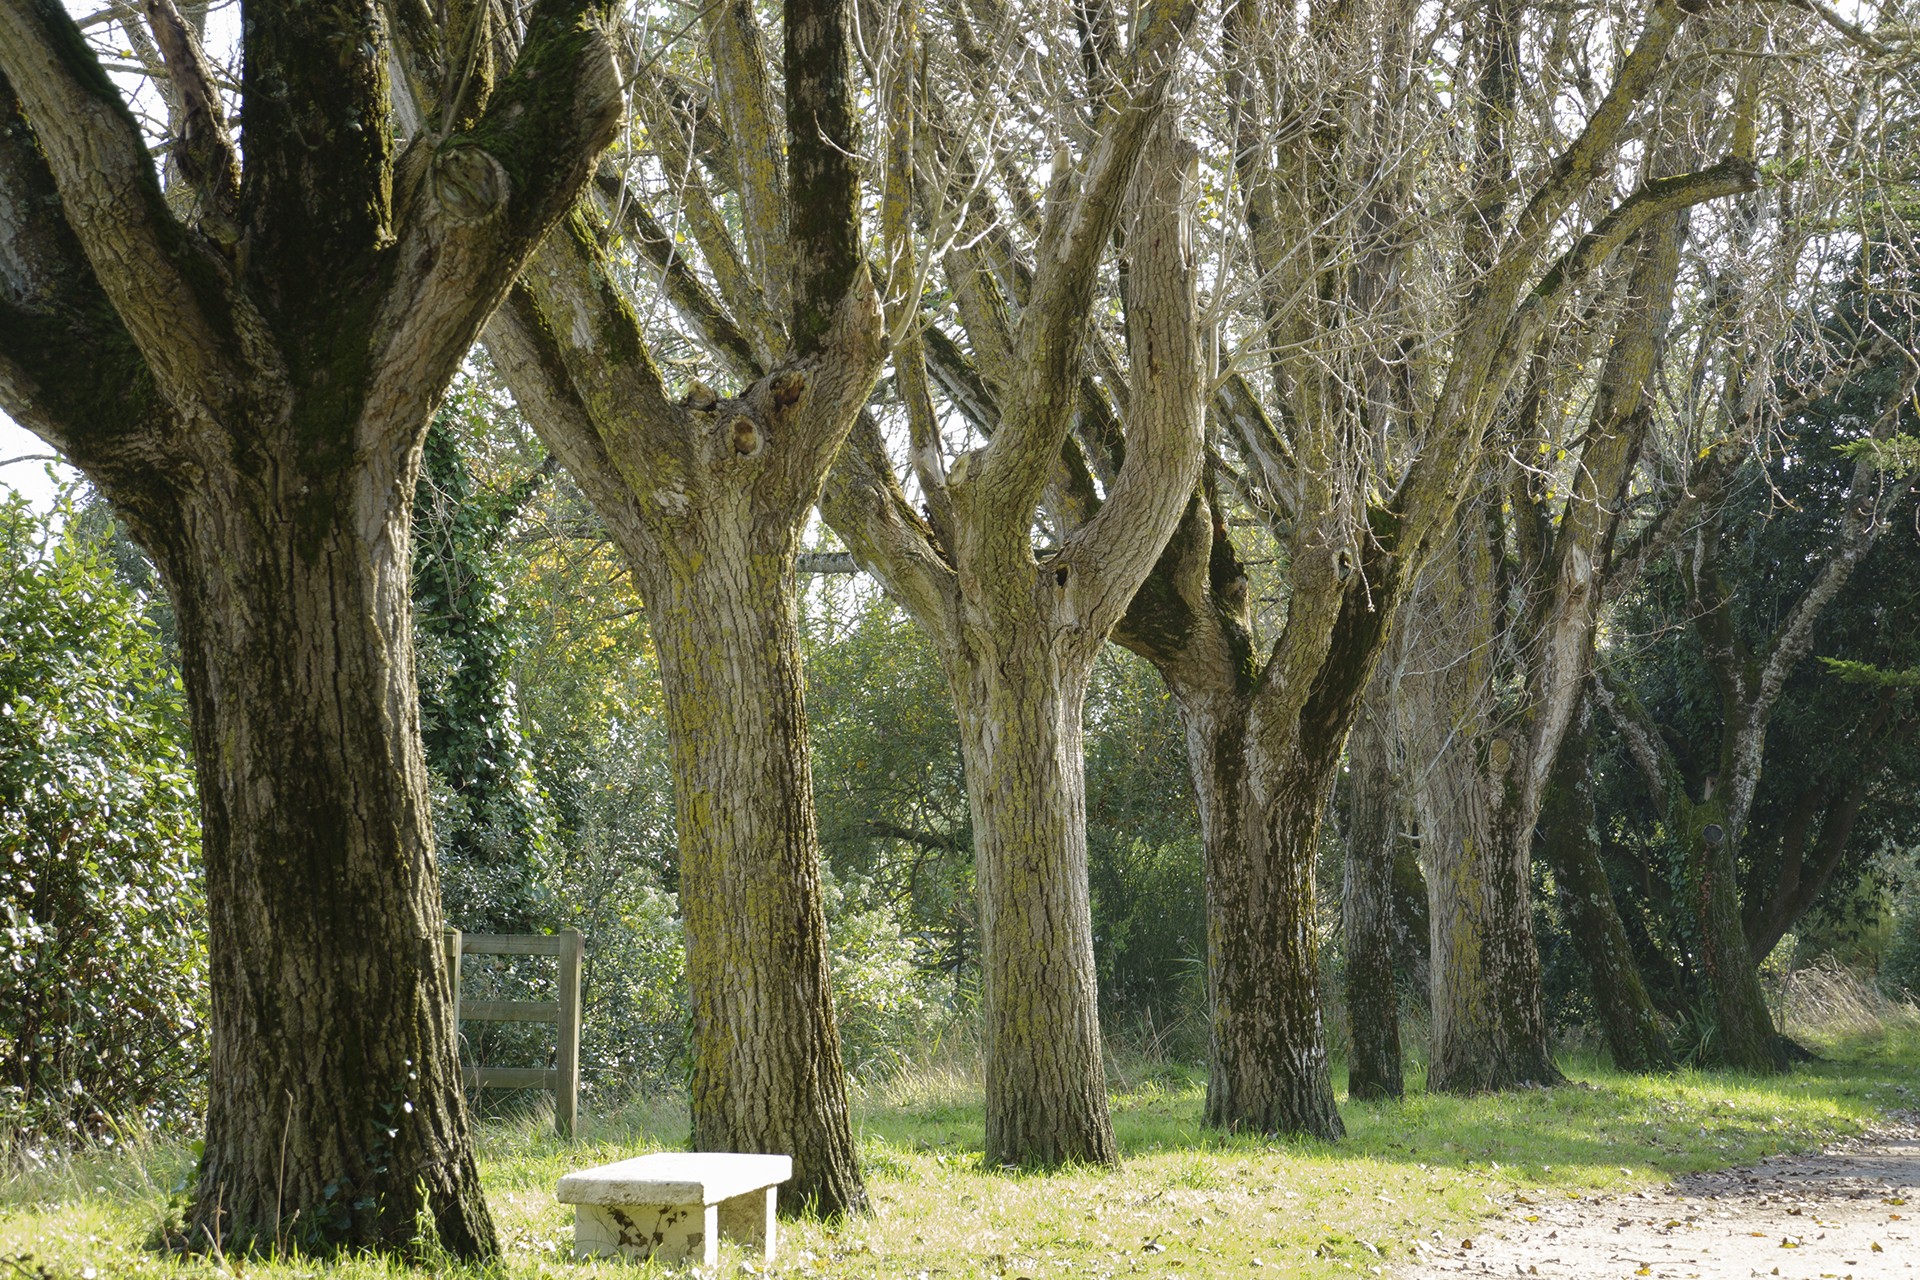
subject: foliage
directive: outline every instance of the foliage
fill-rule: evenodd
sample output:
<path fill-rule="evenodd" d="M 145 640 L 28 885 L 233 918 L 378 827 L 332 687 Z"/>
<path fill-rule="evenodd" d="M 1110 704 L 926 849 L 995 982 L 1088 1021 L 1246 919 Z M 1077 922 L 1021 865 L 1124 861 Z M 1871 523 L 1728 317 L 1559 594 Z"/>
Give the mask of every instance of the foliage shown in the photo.
<path fill-rule="evenodd" d="M 804 636 L 815 795 L 823 859 L 843 882 L 864 884 L 870 897 L 891 903 L 923 950 L 923 962 L 970 984 L 977 977 L 978 947 L 973 876 L 973 838 L 956 726 L 948 689 L 925 637 L 892 603 L 865 582 L 821 576 L 804 594 Z"/>
<path fill-rule="evenodd" d="M 1087 835 L 1095 928 L 1095 948 L 1103 1011 L 1108 1018 L 1145 1018 L 1162 1025 L 1183 1020 L 1204 1005 L 1206 932 L 1200 829 L 1179 717 L 1164 683 L 1145 660 L 1109 645 L 1095 669 L 1086 712 Z M 1183 1046 L 1197 1059 L 1205 1049 L 1203 1040 Z"/>
<path fill-rule="evenodd" d="M 413 525 L 413 586 L 415 655 L 424 749 L 433 780 L 434 821 L 446 914 L 463 929 L 514 932 L 537 927 L 551 916 L 542 863 L 547 853 L 549 814 L 535 784 L 509 674 L 522 627 L 504 588 L 505 540 L 515 528 L 520 509 L 545 476 L 540 470 L 509 476 L 501 487 L 489 486 L 474 470 L 486 441 L 475 439 L 499 408 L 479 378 L 469 377 L 456 386 L 427 435 Z"/>
<path fill-rule="evenodd" d="M 870 883 L 827 879 L 825 897 L 830 947 L 829 968 L 845 1063 L 855 1079 L 887 1075 L 929 1040 L 932 1031 L 951 1016 L 955 1005 L 951 977 L 921 964 L 921 949 L 907 931 L 900 916 Z"/>
<path fill-rule="evenodd" d="M 205 1069 L 206 969 L 198 822 L 185 710 L 177 674 L 163 656 L 153 617 L 161 603 L 117 580 L 107 546 L 86 536 L 70 496 L 43 518 L 17 497 L 0 504 L 0 776 L 0 1136 L 0 1147 L 180 1125 L 196 1112 Z"/>

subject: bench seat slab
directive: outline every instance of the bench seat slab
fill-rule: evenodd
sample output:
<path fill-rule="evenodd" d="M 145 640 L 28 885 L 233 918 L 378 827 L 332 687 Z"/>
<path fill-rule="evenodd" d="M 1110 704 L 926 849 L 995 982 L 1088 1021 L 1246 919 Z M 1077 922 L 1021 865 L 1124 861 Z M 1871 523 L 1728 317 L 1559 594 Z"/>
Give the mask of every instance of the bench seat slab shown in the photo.
<path fill-rule="evenodd" d="M 576 1205 L 575 1255 L 580 1257 L 611 1256 L 668 1261 L 695 1260 L 706 1266 L 717 1265 L 719 1237 L 735 1240 L 762 1264 L 773 1262 L 776 1243 L 775 1206 L 776 1187 L 791 1175 L 791 1157 L 726 1153 L 657 1153 L 562 1177 L 558 1190 L 559 1201 Z"/>

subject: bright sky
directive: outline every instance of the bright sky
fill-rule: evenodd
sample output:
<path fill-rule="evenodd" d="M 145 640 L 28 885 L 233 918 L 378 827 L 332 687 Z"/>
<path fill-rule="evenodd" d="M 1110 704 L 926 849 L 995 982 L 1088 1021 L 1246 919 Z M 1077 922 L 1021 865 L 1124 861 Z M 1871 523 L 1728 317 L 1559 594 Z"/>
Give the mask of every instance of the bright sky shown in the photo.
<path fill-rule="evenodd" d="M 53 453 L 43 441 L 18 426 L 4 414 L 0 412 L 0 485 L 24 493 L 42 512 L 50 506 L 56 483 L 47 476 L 48 462 L 39 460 Z M 77 478 L 78 473 L 63 463 L 54 463 L 61 484 Z"/>

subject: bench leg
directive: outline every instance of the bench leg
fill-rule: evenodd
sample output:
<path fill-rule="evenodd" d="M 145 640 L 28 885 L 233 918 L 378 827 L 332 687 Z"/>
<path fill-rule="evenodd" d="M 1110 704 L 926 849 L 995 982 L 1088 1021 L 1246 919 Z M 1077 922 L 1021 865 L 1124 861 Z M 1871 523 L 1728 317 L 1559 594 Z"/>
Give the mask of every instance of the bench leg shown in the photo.
<path fill-rule="evenodd" d="M 726 1238 L 738 1242 L 751 1258 L 756 1258 L 763 1264 L 773 1262 L 776 1251 L 775 1187 L 768 1187 L 719 1202 L 718 1230 Z"/>
<path fill-rule="evenodd" d="M 580 1257 L 617 1256 L 640 1260 L 655 1258 L 665 1262 L 695 1260 L 708 1267 L 718 1263 L 719 1207 L 695 1204 L 611 1206 L 576 1204 L 575 1255 Z"/>

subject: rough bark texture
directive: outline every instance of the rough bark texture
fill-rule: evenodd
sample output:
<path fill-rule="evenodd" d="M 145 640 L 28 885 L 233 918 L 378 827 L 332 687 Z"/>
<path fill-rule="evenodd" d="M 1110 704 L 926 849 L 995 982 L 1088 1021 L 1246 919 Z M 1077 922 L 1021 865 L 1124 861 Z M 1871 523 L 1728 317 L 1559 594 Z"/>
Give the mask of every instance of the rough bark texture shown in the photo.
<path fill-rule="evenodd" d="M 1735 1069 L 1766 1073 L 1782 1070 L 1787 1065 L 1741 925 L 1735 849 L 1724 803 L 1695 805 L 1684 799 L 1668 809 L 1681 850 L 1681 900 L 1687 904 L 1696 962 L 1704 978 L 1713 1013 L 1711 1041 L 1706 1047 L 1711 1058 Z"/>
<path fill-rule="evenodd" d="M 408 622 L 407 508 L 398 492 L 334 491 L 327 502 L 362 519 L 316 522 L 291 517 L 274 485 L 229 472 L 184 510 L 178 532 L 152 544 L 175 601 L 198 759 L 205 844 L 214 1029 L 205 1148 L 185 1245 L 229 1248 L 407 1243 L 423 1206 L 433 1214 L 441 1242 L 458 1256 L 489 1252 L 493 1243 L 470 1150 L 448 1019 L 451 995 L 436 944 L 441 922 L 417 724 Z"/>
<path fill-rule="evenodd" d="M 163 194 L 135 122 L 59 6 L 0 8 L 0 202 L 15 233 L 0 240 L 0 404 L 91 477 L 162 569 L 178 611 L 200 791 L 211 947 L 212 1057 L 205 1147 L 179 1244 L 216 1251 L 397 1247 L 413 1242 L 423 1212 L 454 1255 L 480 1258 L 497 1247 L 479 1187 L 456 1074 L 410 649 L 409 505 L 433 403 L 528 253 L 579 189 L 617 119 L 619 88 L 603 11 L 589 4 L 541 3 L 527 13 L 525 56 L 446 133 L 418 139 L 406 166 L 394 162 L 384 28 L 372 8 L 249 11 L 241 99 L 247 146 L 243 172 L 188 26 L 163 31 L 168 71 L 194 105 L 178 172 L 197 189 Z"/>
<path fill-rule="evenodd" d="M 1429 888 L 1432 988 L 1428 1088 L 1436 1092 L 1468 1093 L 1561 1081 L 1548 1051 L 1538 953 L 1530 907 L 1530 861 L 1534 810 L 1524 803 L 1521 780 L 1513 776 L 1519 757 L 1495 684 L 1499 653 L 1497 612 L 1504 602 L 1493 577 L 1501 527 L 1484 505 L 1468 507 L 1456 538 L 1435 562 L 1422 588 L 1403 691 L 1407 694 L 1408 756 L 1421 823 L 1423 868 Z"/>
<path fill-rule="evenodd" d="M 1538 826 L 1539 849 L 1552 871 L 1570 939 L 1586 970 L 1590 992 L 1614 1065 L 1624 1071 L 1650 1072 L 1668 1069 L 1675 1064 L 1666 1034 L 1634 960 L 1598 848 L 1592 767 L 1593 726 L 1591 708 L 1583 702 L 1574 724 L 1563 739 L 1547 789 Z"/>
<path fill-rule="evenodd" d="M 1069 1162 L 1114 1163 L 1119 1156 L 1106 1110 L 1088 883 L 1081 715 L 1088 669 L 1059 670 L 1044 636 L 1019 627 L 1001 636 L 973 635 L 951 672 L 974 827 L 985 995 L 987 1150 L 991 1161 L 1053 1165 Z"/>
<path fill-rule="evenodd" d="M 1256 708 L 1249 772 L 1250 812 L 1259 815 L 1238 858 L 1217 873 L 1213 894 L 1225 923 L 1214 959 L 1214 1039 L 1221 1052 L 1210 1067 L 1206 1121 L 1224 1129 L 1335 1138 L 1345 1135 L 1332 1092 L 1321 1000 L 1314 868 L 1322 818 L 1332 791 L 1333 769 L 1315 770 L 1310 756 L 1272 760 L 1259 740 Z"/>
<path fill-rule="evenodd" d="M 776 1152 L 794 1156 L 797 1187 L 788 1205 L 837 1212 L 859 1207 L 865 1200 L 849 1129 L 839 1036 L 832 1012 L 792 577 L 793 526 L 771 532 L 788 546 L 743 545 L 740 524 L 718 522 L 700 542 L 709 562 L 702 573 L 654 585 L 646 594 L 662 671 L 674 765 L 689 987 L 693 1000 L 693 1145 L 696 1150 Z"/>
<path fill-rule="evenodd" d="M 1344 989 L 1350 1040 L 1347 1095 L 1354 1100 L 1400 1098 L 1404 1091 L 1395 958 L 1397 928 L 1394 897 L 1394 871 L 1401 821 L 1400 778 L 1393 764 L 1394 734 L 1382 720 L 1390 711 L 1371 696 L 1349 740 L 1347 832 L 1341 905 L 1345 961 Z"/>

